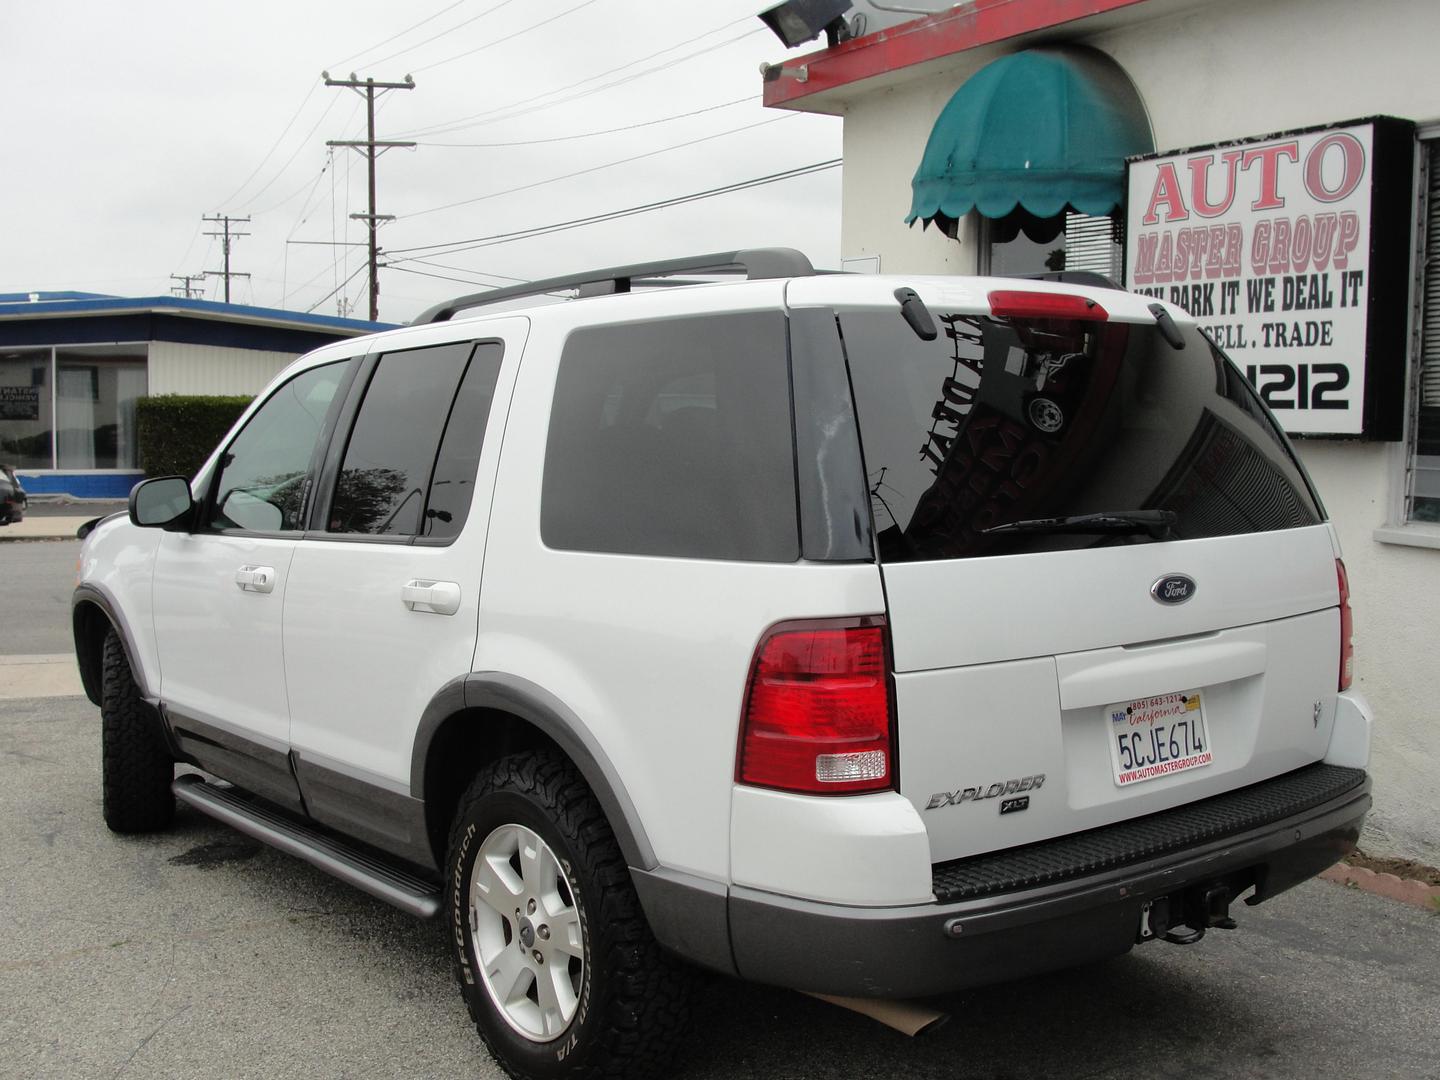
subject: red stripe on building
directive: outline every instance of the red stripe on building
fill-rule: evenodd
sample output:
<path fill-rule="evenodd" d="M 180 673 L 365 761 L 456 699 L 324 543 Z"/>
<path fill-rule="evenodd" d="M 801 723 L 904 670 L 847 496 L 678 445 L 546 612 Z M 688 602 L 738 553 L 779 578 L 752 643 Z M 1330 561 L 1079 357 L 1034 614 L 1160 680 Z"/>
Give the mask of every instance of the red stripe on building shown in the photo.
<path fill-rule="evenodd" d="M 764 82 L 764 106 L 784 106 L 812 95 L 876 76 L 992 43 L 1146 2 L 1142 0 L 980 0 L 845 42 L 836 47 L 785 61 L 780 76 Z"/>

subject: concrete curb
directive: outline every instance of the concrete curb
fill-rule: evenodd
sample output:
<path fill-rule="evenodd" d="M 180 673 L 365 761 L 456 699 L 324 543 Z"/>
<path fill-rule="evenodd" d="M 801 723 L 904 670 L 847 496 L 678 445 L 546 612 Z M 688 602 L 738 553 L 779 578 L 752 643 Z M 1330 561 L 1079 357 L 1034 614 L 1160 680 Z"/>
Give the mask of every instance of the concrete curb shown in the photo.
<path fill-rule="evenodd" d="M 76 538 L 76 530 L 86 522 L 98 515 L 91 514 L 80 516 L 28 516 L 21 522 L 0 527 L 0 542 L 18 541 L 72 540 Z"/>
<path fill-rule="evenodd" d="M 1433 886 L 1417 880 L 1403 879 L 1391 873 L 1378 873 L 1367 868 L 1353 867 L 1342 861 L 1321 874 L 1321 879 L 1333 882 L 1434 912 L 1440 910 L 1440 886 Z"/>

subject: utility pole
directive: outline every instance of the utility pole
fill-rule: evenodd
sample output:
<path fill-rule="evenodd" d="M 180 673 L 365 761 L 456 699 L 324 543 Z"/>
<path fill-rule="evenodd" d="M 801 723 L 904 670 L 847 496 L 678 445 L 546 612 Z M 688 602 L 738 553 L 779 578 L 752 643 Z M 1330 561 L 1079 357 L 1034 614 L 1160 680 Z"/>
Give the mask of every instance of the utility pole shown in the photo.
<path fill-rule="evenodd" d="M 352 213 L 349 218 L 367 221 L 369 234 L 369 316 L 371 321 L 378 321 L 378 227 L 380 222 L 394 219 L 393 215 L 379 215 L 376 208 L 376 160 L 380 152 L 392 148 L 410 148 L 416 146 L 415 142 L 377 141 L 375 134 L 375 102 L 377 91 L 414 89 L 413 77 L 407 74 L 403 82 L 378 82 L 372 78 L 360 79 L 352 72 L 348 80 L 331 79 L 328 72 L 321 72 L 326 86 L 354 89 L 365 98 L 367 109 L 367 140 L 329 140 L 326 145 L 333 147 L 351 147 L 361 152 L 367 158 L 368 172 L 368 213 Z"/>
<path fill-rule="evenodd" d="M 172 295 L 181 296 L 187 299 L 191 299 L 203 294 L 203 290 L 196 287 L 193 282 L 204 282 L 205 273 L 193 275 L 173 274 L 169 275 L 172 280 L 180 283 L 171 287 Z"/>
<path fill-rule="evenodd" d="M 203 235 L 222 238 L 224 269 L 219 271 L 203 270 L 204 276 L 219 276 L 224 278 L 224 302 L 229 303 L 231 298 L 230 281 L 232 277 L 250 278 L 248 273 L 231 272 L 230 263 L 232 238 L 251 235 L 247 232 L 236 232 L 231 230 L 231 223 L 249 223 L 250 217 L 234 218 L 224 215 L 203 215 L 201 220 L 223 225 L 223 232 L 207 232 Z"/>

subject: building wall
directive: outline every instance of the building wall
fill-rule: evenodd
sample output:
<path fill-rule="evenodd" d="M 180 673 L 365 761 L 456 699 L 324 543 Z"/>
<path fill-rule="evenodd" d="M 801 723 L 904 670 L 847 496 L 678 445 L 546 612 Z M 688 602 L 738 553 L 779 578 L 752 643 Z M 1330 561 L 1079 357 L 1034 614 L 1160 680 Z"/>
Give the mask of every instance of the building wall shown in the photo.
<path fill-rule="evenodd" d="M 1147 20 L 1143 4 L 1129 26 L 1070 40 L 1100 48 L 1128 70 L 1150 112 L 1157 148 L 1161 151 L 1380 114 L 1396 115 L 1423 124 L 1440 120 L 1440 82 L 1434 78 L 1434 43 L 1440 39 L 1440 4 L 1398 0 L 1267 0 L 1214 0 L 1182 14 Z M 1440 668 L 1434 643 L 1440 635 L 1440 550 L 1378 542 L 1374 531 L 1390 523 L 1403 457 L 1394 445 L 1308 440 L 1299 447 L 1339 532 L 1351 578 L 1356 625 L 1357 683 L 1378 714 L 1373 763 L 1377 801 L 1367 845 L 1440 865 L 1440 818 L 1434 813 L 1435 791 L 1440 785 Z M 913 173 L 938 112 L 969 75 L 1008 49 L 989 47 L 957 57 L 943 72 L 867 94 L 857 88 L 846 106 L 842 253 L 847 257 L 879 255 L 884 272 L 973 272 L 976 266 L 973 230 L 959 243 L 904 225 Z"/>
<path fill-rule="evenodd" d="M 844 259 L 880 256 L 879 273 L 906 272 L 970 274 L 976 271 L 975 224 L 968 218 L 957 241 L 949 238 L 937 228 L 903 224 L 910 207 L 910 182 L 936 118 L 965 77 L 998 53 L 984 49 L 985 60 L 965 64 L 964 75 L 915 82 L 855 101 L 845 113 L 843 136 L 844 169 L 841 250 Z"/>
<path fill-rule="evenodd" d="M 1368 697 L 1378 716 L 1372 767 L 1377 798 L 1370 825 L 1370 846 L 1440 865 L 1440 823 L 1436 819 L 1434 791 L 1440 779 L 1440 664 L 1434 657 L 1440 622 L 1440 550 L 1376 542 L 1372 533 L 1387 523 L 1393 451 L 1389 445 L 1302 440 L 1296 446 L 1316 483 L 1339 535 L 1351 587 L 1355 627 L 1355 687 Z"/>
<path fill-rule="evenodd" d="M 173 394 L 255 395 L 287 364 L 296 358 L 297 353 L 262 351 L 228 347 L 155 341 L 149 347 L 148 395 Z"/>

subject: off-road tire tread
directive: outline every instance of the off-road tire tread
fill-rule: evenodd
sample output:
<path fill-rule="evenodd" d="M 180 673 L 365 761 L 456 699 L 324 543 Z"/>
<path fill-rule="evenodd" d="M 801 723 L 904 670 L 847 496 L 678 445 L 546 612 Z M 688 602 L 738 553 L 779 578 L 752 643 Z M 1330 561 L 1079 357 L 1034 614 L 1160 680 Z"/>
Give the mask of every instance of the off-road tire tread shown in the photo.
<path fill-rule="evenodd" d="M 175 766 L 161 740 L 153 710 L 139 695 L 123 645 L 113 627 L 107 632 L 103 647 L 102 670 L 102 807 L 104 820 L 109 829 L 118 833 L 143 833 L 163 830 L 172 823 L 175 805 L 171 787 Z"/>
<path fill-rule="evenodd" d="M 562 1075 L 578 1080 L 636 1080 L 665 1075 L 688 1026 L 691 973 L 661 949 L 649 928 L 620 848 L 595 796 L 574 766 L 558 754 L 540 751 L 501 758 L 480 773 L 460 799 L 447 850 L 447 869 L 453 868 L 453 856 L 461 838 L 461 827 L 475 804 L 494 792 L 508 791 L 528 795 L 547 810 L 555 827 L 565 836 L 576 858 L 578 874 L 599 886 L 588 894 L 588 918 L 595 945 L 591 954 L 603 967 L 606 985 L 616 988 L 594 1033 L 604 1045 L 589 1061 Z M 453 966 L 473 1022 L 490 1052 L 516 1080 L 540 1080 L 539 1075 L 513 1070 L 487 1036 L 466 986 L 458 957 Z M 477 984 L 472 998 L 482 999 L 486 990 Z M 601 935 L 612 944 L 601 956 Z"/>

